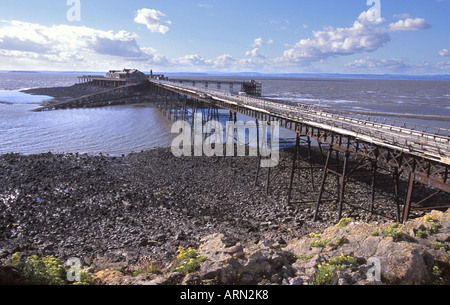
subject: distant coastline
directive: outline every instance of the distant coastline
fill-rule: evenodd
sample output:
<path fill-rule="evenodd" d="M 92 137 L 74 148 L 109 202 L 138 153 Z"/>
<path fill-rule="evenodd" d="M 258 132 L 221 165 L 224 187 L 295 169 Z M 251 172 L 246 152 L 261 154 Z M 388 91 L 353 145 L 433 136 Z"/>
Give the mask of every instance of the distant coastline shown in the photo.
<path fill-rule="evenodd" d="M 240 77 L 255 77 L 268 78 L 272 77 L 283 78 L 326 78 L 349 79 L 375 79 L 398 80 L 422 80 L 445 81 L 450 81 L 450 75 L 414 75 L 392 74 L 355 74 L 333 73 L 273 73 L 251 72 L 218 72 L 214 71 L 206 72 L 191 72 L 160 72 L 163 74 L 170 76 L 176 75 L 181 76 L 199 76 Z M 37 73 L 72 74 L 104 74 L 104 71 L 51 71 L 47 70 L 23 71 L 18 70 L 16 71 L 0 70 L 0 73 Z"/>

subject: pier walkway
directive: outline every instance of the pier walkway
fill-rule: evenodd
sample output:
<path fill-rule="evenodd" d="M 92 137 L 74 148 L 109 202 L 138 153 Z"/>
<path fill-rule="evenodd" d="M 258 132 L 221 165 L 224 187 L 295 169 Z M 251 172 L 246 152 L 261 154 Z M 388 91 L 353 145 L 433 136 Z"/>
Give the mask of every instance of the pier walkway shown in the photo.
<path fill-rule="evenodd" d="M 386 168 L 392 176 L 397 204 L 397 220 L 406 221 L 413 207 L 413 194 L 416 184 L 423 184 L 438 191 L 432 195 L 415 202 L 421 210 L 420 204 L 430 199 L 440 192 L 450 194 L 450 183 L 448 176 L 450 165 L 450 130 L 405 123 L 392 122 L 387 119 L 364 117 L 360 115 L 344 113 L 302 104 L 296 104 L 248 96 L 237 95 L 189 85 L 185 83 L 155 80 L 150 79 L 152 93 L 163 97 L 176 95 L 176 99 L 195 99 L 219 108 L 246 115 L 257 120 L 266 121 L 278 121 L 281 127 L 295 131 L 297 135 L 296 150 L 304 137 L 309 146 L 312 138 L 329 147 L 322 171 L 322 181 L 317 198 L 314 217 L 316 220 L 326 187 L 325 182 L 329 174 L 337 175 L 339 181 L 336 199 L 339 205 L 339 218 L 341 217 L 345 196 L 345 186 L 352 173 L 364 165 L 368 166 L 369 170 L 372 174 L 372 185 L 374 193 L 377 174 L 380 168 Z M 298 170 L 297 155 L 294 156 L 289 192 L 291 198 L 294 172 Z M 401 176 L 406 177 L 407 183 L 405 198 L 401 198 L 400 185 Z M 349 161 L 350 154 L 360 156 L 360 161 L 354 168 L 350 168 Z M 336 166 L 331 165 L 334 153 L 336 156 Z M 373 211 L 373 194 L 369 209 Z M 450 207 L 449 201 L 446 207 Z"/>

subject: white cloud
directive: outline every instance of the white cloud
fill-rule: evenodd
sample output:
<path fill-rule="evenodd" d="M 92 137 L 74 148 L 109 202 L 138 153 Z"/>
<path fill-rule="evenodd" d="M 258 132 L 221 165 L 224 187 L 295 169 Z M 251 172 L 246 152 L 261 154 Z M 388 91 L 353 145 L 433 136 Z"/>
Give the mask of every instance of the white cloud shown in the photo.
<path fill-rule="evenodd" d="M 404 72 L 411 67 L 402 59 L 390 59 L 380 58 L 382 59 L 376 58 L 367 57 L 362 59 L 356 60 L 350 63 L 346 64 L 346 66 L 355 70 L 369 72 L 367 71 L 374 72 L 380 72 L 384 73 L 389 72 Z"/>
<path fill-rule="evenodd" d="M 391 31 L 416 31 L 429 28 L 432 26 L 424 19 L 422 18 L 416 18 L 414 19 L 410 18 L 406 18 L 408 19 L 400 20 L 395 23 L 390 24 L 389 27 Z"/>
<path fill-rule="evenodd" d="M 228 54 L 224 54 L 222 55 L 217 57 L 214 61 L 214 68 L 228 68 L 232 66 L 237 60 L 232 57 L 232 56 Z"/>
<path fill-rule="evenodd" d="M 125 31 L 121 31 L 117 32 L 97 30 L 83 26 L 55 25 L 49 27 L 37 24 L 18 21 L 12 21 L 8 22 L 2 21 L 8 25 L 0 28 L 0 49 L 40 53 L 44 53 L 56 54 L 65 52 L 74 54 L 82 52 L 88 52 L 126 57 L 140 57 L 142 53 L 137 44 L 136 40 L 137 36 Z"/>
<path fill-rule="evenodd" d="M 422 74 L 447 74 L 450 69 L 450 61 L 434 62 L 426 61 L 410 63 L 404 59 L 398 58 L 378 58 L 366 57 L 349 63 L 345 65 L 350 70 L 347 72 L 368 73 L 390 73 L 413 74 L 417 75 Z"/>
<path fill-rule="evenodd" d="M 275 60 L 279 62 L 294 63 L 308 65 L 312 62 L 319 61 L 331 57 L 341 55 L 347 55 L 364 52 L 371 52 L 377 50 L 392 39 L 385 30 L 375 27 L 379 22 L 370 22 L 367 17 L 367 12 L 363 12 L 354 23 L 352 27 L 346 28 L 338 28 L 328 27 L 321 31 L 313 31 L 313 39 L 302 39 L 290 49 L 285 51 L 281 57 Z"/>
<path fill-rule="evenodd" d="M 443 57 L 450 56 L 450 51 L 447 49 L 442 49 L 444 50 L 440 50 L 438 53 L 439 55 Z"/>
<path fill-rule="evenodd" d="M 197 54 L 192 55 L 187 55 L 174 60 L 170 60 L 170 65 L 178 71 L 200 71 L 220 69 L 220 71 L 237 72 L 241 71 L 245 71 L 249 69 L 261 69 L 265 67 L 265 61 L 261 59 L 257 58 L 243 59 L 238 59 L 229 54 L 224 54 L 212 59 L 206 59 L 201 56 Z"/>
<path fill-rule="evenodd" d="M 261 38 L 256 38 L 252 44 L 252 47 L 261 47 L 268 44 L 272 44 L 275 42 L 271 39 L 267 41 L 265 41 Z"/>
<path fill-rule="evenodd" d="M 167 63 L 168 59 L 151 48 L 141 48 L 137 42 L 138 35 L 124 31 L 119 32 L 98 30 L 83 26 L 59 25 L 47 26 L 19 21 L 0 21 L 0 67 L 16 68 L 25 66 L 27 62 L 30 67 L 43 67 L 47 69 L 54 64 L 57 68 L 65 66 L 72 69 L 102 69 L 101 62 L 110 63 L 110 67 L 132 62 L 145 65 Z"/>
<path fill-rule="evenodd" d="M 331 57 L 342 56 L 363 53 L 374 52 L 392 40 L 390 32 L 418 30 L 427 28 L 429 25 L 425 20 L 421 18 L 401 20 L 386 27 L 381 25 L 387 21 L 382 18 L 372 22 L 368 17 L 368 12 L 362 12 L 351 27 L 343 28 L 326 27 L 321 31 L 313 31 L 313 38 L 303 39 L 301 40 L 284 52 L 282 56 L 275 59 L 274 62 L 280 64 L 308 66 L 314 62 L 320 62 Z"/>
<path fill-rule="evenodd" d="M 208 62 L 198 54 L 195 54 L 191 55 L 186 55 L 177 59 L 175 62 L 177 65 L 188 66 L 203 66 L 208 65 Z"/>
<path fill-rule="evenodd" d="M 255 48 L 250 51 L 248 51 L 244 54 L 247 56 L 262 58 L 267 58 L 267 56 L 261 53 L 260 52 L 260 48 Z"/>
<path fill-rule="evenodd" d="M 170 30 L 167 25 L 171 25 L 171 21 L 162 21 L 159 17 L 166 17 L 166 15 L 160 11 L 153 9 L 144 8 L 138 10 L 136 14 L 134 21 L 137 23 L 146 25 L 146 26 L 151 32 L 156 33 L 167 34 Z"/>

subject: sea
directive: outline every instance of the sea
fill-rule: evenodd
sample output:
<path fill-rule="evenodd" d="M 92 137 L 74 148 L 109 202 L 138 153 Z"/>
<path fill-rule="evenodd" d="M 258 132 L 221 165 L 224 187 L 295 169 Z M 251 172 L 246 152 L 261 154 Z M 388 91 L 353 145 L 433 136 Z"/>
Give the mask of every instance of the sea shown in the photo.
<path fill-rule="evenodd" d="M 38 96 L 25 94 L 20 90 L 32 88 L 69 86 L 79 82 L 77 77 L 84 74 L 45 72 L 40 73 L 22 72 L 0 72 L 0 154 L 13 153 L 25 154 L 54 153 L 77 153 L 119 155 L 162 147 L 169 147 L 176 136 L 171 133 L 172 122 L 159 110 L 150 104 L 142 104 L 83 109 L 62 110 L 47 112 L 31 112 L 43 102 L 52 98 L 48 96 Z M 366 114 L 373 114 L 399 122 L 405 121 L 415 125 L 435 127 L 435 129 L 450 130 L 450 81 L 428 80 L 326 78 L 256 77 L 254 79 L 263 83 L 263 97 L 307 104 L 312 106 L 341 111 L 360 112 Z M 244 81 L 251 80 L 249 76 L 229 77 L 208 75 L 191 77 L 184 75 L 183 78 L 195 78 L 199 79 Z M 290 133 L 287 131 L 281 134 L 288 139 Z M 242 120 L 250 119 L 240 116 Z"/>

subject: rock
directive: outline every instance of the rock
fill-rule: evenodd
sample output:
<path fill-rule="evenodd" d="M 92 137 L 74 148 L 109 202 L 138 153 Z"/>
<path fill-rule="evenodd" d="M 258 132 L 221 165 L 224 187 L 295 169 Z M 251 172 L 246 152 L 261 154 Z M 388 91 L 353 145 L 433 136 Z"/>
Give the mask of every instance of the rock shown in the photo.
<path fill-rule="evenodd" d="M 107 269 L 95 273 L 93 277 L 96 283 L 100 285 L 117 285 L 118 283 L 123 281 L 123 275 L 120 271 Z"/>
<path fill-rule="evenodd" d="M 433 250 L 431 245 L 436 244 L 438 239 L 443 239 L 442 235 L 450 231 L 450 211 L 445 213 L 434 211 L 427 216 L 410 221 L 403 225 L 397 225 L 393 228 L 402 233 L 395 238 L 383 235 L 383 230 L 391 226 L 382 223 L 382 225 L 353 222 L 343 228 L 331 227 L 327 228 L 320 236 L 306 236 L 290 243 L 284 250 L 292 253 L 299 257 L 306 258 L 297 260 L 292 266 L 297 270 L 297 274 L 305 274 L 310 282 L 315 275 L 319 264 L 329 263 L 331 259 L 341 256 L 350 257 L 354 260 L 351 265 L 344 265 L 346 272 L 340 272 L 337 277 L 339 283 L 344 284 L 352 283 L 365 284 L 374 284 L 366 279 L 371 266 L 366 265 L 369 259 L 377 259 L 380 263 L 381 281 L 386 284 L 419 285 L 431 280 L 431 271 L 434 266 L 441 265 L 447 266 L 445 272 L 449 271 L 450 252 L 445 249 L 450 249 L 450 244 L 446 242 L 440 244 L 442 249 L 438 251 Z M 417 229 L 422 227 L 426 217 L 433 217 L 433 223 L 438 223 L 440 227 L 438 231 L 430 235 L 429 240 L 416 237 Z M 329 241 L 322 247 L 312 247 L 312 241 Z"/>
<path fill-rule="evenodd" d="M 344 272 L 336 277 L 349 284 L 364 283 L 367 277 L 367 259 L 378 256 L 382 264 L 382 270 L 393 282 L 414 283 L 427 279 L 436 265 L 446 274 L 450 239 L 449 213 L 433 211 L 428 216 L 435 217 L 441 227 L 435 232 L 419 236 L 421 232 L 430 231 L 434 224 L 421 218 L 412 220 L 401 226 L 405 238 L 397 241 L 372 233 L 392 224 L 386 220 L 373 217 L 377 222 L 364 223 L 359 220 L 368 218 L 363 215 L 344 228 L 337 228 L 330 224 L 336 221 L 336 211 L 324 203 L 319 222 L 311 222 L 312 210 L 294 206 L 286 207 L 284 197 L 276 193 L 283 190 L 281 186 L 271 185 L 271 194 L 249 191 L 249 181 L 253 181 L 259 158 L 233 158 L 233 168 L 229 168 L 229 161 L 222 158 L 175 158 L 168 147 L 116 157 L 70 154 L 61 155 L 47 154 L 24 156 L 12 154 L 0 156 L 0 215 L 0 266 L 15 252 L 21 252 L 25 255 L 55 255 L 63 261 L 73 256 L 88 261 L 95 270 L 125 267 L 145 256 L 169 264 L 174 258 L 179 246 L 197 248 L 208 260 L 201 264 L 198 276 L 203 283 L 218 280 L 222 283 L 259 283 L 280 277 L 285 285 L 296 277 L 307 285 L 317 273 L 318 265 L 342 254 L 356 257 L 357 263 L 344 268 Z M 310 232 L 322 233 L 320 240 L 332 239 L 323 247 L 311 247 Z M 282 153 L 280 162 L 290 167 L 293 156 Z M 292 253 L 302 258 L 292 263 Z M 399 266 L 398 270 L 389 266 L 392 261 Z"/>
<path fill-rule="evenodd" d="M 0 285 L 14 285 L 19 284 L 18 280 L 19 282 L 20 277 L 17 271 L 13 268 L 6 266 L 4 267 L 0 266 Z"/>
<path fill-rule="evenodd" d="M 181 283 L 185 277 L 185 274 L 180 273 L 176 272 L 172 272 L 165 275 L 159 276 L 157 278 L 150 281 L 138 281 L 138 285 L 150 286 L 161 285 L 163 286 L 168 285 L 176 285 Z M 194 277 L 190 276 L 187 280 L 188 281 Z"/>
<path fill-rule="evenodd" d="M 303 283 L 303 279 L 300 277 L 296 277 L 291 279 L 290 278 L 289 285 L 302 285 Z"/>
<path fill-rule="evenodd" d="M 198 274 L 200 278 L 210 279 L 214 279 L 221 284 L 256 284 L 260 278 L 268 278 L 275 282 L 281 282 L 285 273 L 291 273 L 289 268 L 282 269 L 287 263 L 287 257 L 288 253 L 280 249 L 273 249 L 267 246 L 274 243 L 267 241 L 258 243 L 257 245 L 247 244 L 245 245 L 237 244 L 233 246 L 226 246 L 232 243 L 222 234 L 215 234 L 202 239 L 202 243 L 199 249 L 199 254 L 208 259 L 202 264 Z"/>

